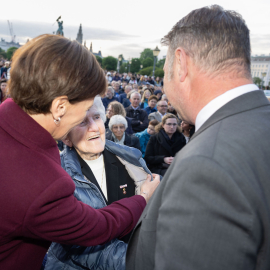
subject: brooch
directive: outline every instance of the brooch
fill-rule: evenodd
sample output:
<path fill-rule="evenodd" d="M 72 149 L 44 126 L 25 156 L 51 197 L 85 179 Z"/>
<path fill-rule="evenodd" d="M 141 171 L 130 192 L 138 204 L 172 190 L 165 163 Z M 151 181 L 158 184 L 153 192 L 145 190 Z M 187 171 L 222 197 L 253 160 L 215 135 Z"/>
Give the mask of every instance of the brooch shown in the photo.
<path fill-rule="evenodd" d="M 128 193 L 126 191 L 127 184 L 123 185 L 122 186 L 121 184 L 120 189 L 123 189 L 123 194 L 124 194 Z"/>

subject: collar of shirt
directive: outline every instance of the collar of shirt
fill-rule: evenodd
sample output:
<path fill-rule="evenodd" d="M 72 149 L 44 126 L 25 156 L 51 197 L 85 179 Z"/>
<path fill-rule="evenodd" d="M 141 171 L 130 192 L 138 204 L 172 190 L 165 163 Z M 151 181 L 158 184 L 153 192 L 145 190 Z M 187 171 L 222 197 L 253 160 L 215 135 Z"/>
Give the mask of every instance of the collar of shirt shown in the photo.
<path fill-rule="evenodd" d="M 166 115 L 166 112 L 163 116 L 159 111 L 157 111 L 160 115 L 162 118 Z"/>
<path fill-rule="evenodd" d="M 195 132 L 219 109 L 226 104 L 232 100 L 246 93 L 258 90 L 260 89 L 254 84 L 248 84 L 230 90 L 212 100 L 204 107 L 201 110 L 198 114 L 196 118 L 195 125 Z"/>
<path fill-rule="evenodd" d="M 135 108 L 131 105 L 131 107 L 135 110 L 140 109 L 140 106 L 139 106 Z"/>

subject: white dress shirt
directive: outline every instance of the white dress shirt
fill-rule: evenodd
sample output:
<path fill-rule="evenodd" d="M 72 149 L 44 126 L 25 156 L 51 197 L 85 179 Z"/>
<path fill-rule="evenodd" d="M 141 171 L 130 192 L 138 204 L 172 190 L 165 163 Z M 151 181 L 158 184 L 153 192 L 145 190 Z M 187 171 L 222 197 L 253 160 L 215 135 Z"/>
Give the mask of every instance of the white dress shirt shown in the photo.
<path fill-rule="evenodd" d="M 195 132 L 220 108 L 232 100 L 246 93 L 258 90 L 260 89 L 254 84 L 247 84 L 230 90 L 212 100 L 204 107 L 201 110 L 198 114 L 196 118 L 195 125 Z"/>

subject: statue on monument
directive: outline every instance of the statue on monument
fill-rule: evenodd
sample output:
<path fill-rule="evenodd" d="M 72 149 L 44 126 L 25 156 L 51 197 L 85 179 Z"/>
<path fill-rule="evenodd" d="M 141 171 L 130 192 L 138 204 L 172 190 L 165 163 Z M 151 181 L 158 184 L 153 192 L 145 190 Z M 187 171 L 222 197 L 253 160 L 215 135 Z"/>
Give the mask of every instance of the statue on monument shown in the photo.
<path fill-rule="evenodd" d="M 56 20 L 58 24 L 58 30 L 56 31 L 56 35 L 64 36 L 63 27 L 63 21 L 60 21 L 61 17 L 60 15 L 57 20 Z"/>

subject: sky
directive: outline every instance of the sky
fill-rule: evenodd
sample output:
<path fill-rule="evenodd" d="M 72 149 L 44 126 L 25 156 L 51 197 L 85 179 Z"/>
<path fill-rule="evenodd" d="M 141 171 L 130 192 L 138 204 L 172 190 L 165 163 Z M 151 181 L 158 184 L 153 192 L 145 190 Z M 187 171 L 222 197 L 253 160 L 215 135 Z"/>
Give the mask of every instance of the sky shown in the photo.
<path fill-rule="evenodd" d="M 13 26 L 13 31 L 16 36 L 16 41 L 22 44 L 27 40 L 42 34 L 56 32 L 59 26 L 55 22 L 60 15 L 62 16 L 65 37 L 75 40 L 79 29 L 79 25 L 82 23 L 83 39 L 89 49 L 91 41 L 94 52 L 102 51 L 102 55 L 105 57 L 110 55 L 116 57 L 122 53 L 125 59 L 140 57 L 140 53 L 146 48 L 154 49 L 157 45 L 161 50 L 158 58 L 161 59 L 166 56 L 167 48 L 161 46 L 160 41 L 163 36 L 167 34 L 176 23 L 191 11 L 202 7 L 217 4 L 228 10 L 234 10 L 241 14 L 245 20 L 250 30 L 251 40 L 252 55 L 261 54 L 270 55 L 270 21 L 269 16 L 270 4 L 269 0 L 246 1 L 234 0 L 217 0 L 214 2 L 206 0 L 181 1 L 173 0 L 160 1 L 148 0 L 138 0 L 134 1 L 120 0 L 109 1 L 107 0 L 78 0 L 74 1 L 66 0 L 59 0 L 55 1 L 51 0 L 42 1 L 38 0 L 12 0 L 11 7 L 5 9 L 1 12 L 0 23 L 0 38 L 4 38 L 7 42 L 11 40 L 7 20 L 11 22 Z"/>

